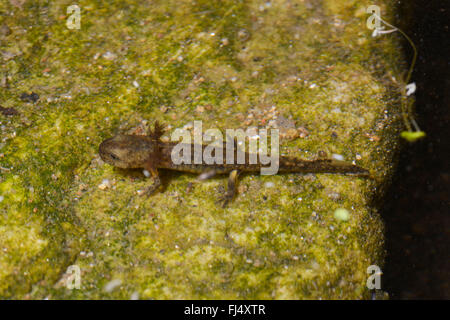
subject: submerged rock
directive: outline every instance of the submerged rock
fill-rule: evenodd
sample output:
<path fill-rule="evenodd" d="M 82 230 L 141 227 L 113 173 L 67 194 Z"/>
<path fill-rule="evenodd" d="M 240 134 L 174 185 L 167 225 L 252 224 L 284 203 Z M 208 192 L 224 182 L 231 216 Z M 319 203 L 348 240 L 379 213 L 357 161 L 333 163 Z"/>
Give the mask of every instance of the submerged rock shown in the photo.
<path fill-rule="evenodd" d="M 400 101 L 398 83 L 403 71 L 401 51 L 393 35 L 374 38 L 366 25 L 366 5 L 357 1 L 166 1 L 146 2 L 129 0 L 110 4 L 82 2 L 80 30 L 67 28 L 58 3 L 50 2 L 39 8 L 40 19 L 30 1 L 20 9 L 2 1 L 0 11 L 14 13 L 3 17 L 13 33 L 3 32 L 2 52 L 21 52 L 3 63 L 1 72 L 8 75 L 9 88 L 0 87 L 0 105 L 15 107 L 32 125 L 21 123 L 19 117 L 2 118 L 0 190 L 0 294 L 1 298 L 62 299 L 82 298 L 197 299 L 310 299 L 371 298 L 366 284 L 368 266 L 383 264 L 383 225 L 375 206 L 392 171 L 398 138 Z M 267 176 L 242 176 L 238 197 L 225 210 L 216 204 L 226 177 L 195 183 L 196 177 L 188 174 L 162 173 L 167 188 L 147 199 L 136 194 L 150 183 L 139 171 L 118 170 L 102 162 L 98 155 L 98 145 L 111 135 L 139 127 L 143 120 L 158 120 L 176 129 L 199 119 L 205 128 L 263 127 L 278 119 L 289 119 L 292 129 L 303 128 L 307 133 L 281 140 L 281 153 L 312 160 L 319 154 L 338 155 L 372 171 L 373 179 L 328 174 Z M 20 100 L 20 93 L 38 91 L 40 99 L 32 106 Z M 389 20 L 391 7 L 388 1 L 379 1 L 384 19 Z M 340 207 L 348 211 L 343 223 L 334 217 Z M 75 278 L 79 277 L 79 288 L 66 284 Z M 329 189 L 339 196 L 330 198 Z M 62 98 L 69 92 L 71 99 Z"/>

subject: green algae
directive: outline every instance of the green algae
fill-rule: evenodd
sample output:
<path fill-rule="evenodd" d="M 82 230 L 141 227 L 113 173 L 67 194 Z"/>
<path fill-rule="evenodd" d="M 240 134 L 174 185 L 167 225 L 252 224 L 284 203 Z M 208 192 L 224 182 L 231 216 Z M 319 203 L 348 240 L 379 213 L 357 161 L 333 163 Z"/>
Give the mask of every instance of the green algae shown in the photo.
<path fill-rule="evenodd" d="M 0 296 L 4 298 L 58 298 L 81 299 L 130 298 L 134 293 L 145 299 L 259 299 L 368 298 L 366 269 L 371 264 L 383 265 L 383 226 L 373 200 L 380 196 L 393 168 L 400 120 L 400 100 L 397 79 L 401 79 L 400 50 L 394 37 L 372 39 L 366 25 L 365 7 L 371 3 L 352 1 L 281 1 L 109 1 L 81 1 L 81 30 L 66 29 L 66 9 L 70 1 L 26 1 L 21 8 L 7 2 L 0 3 L 0 24 L 9 26 L 11 34 L 0 36 L 3 59 L 0 74 L 9 84 L 0 88 L 0 105 L 18 109 L 20 116 L 2 117 L 1 155 L 0 194 L 4 197 L 0 204 Z M 173 129 L 195 120 L 203 120 L 203 128 L 236 128 L 251 125 L 263 127 L 277 116 L 290 118 L 309 132 L 308 137 L 282 140 L 281 153 L 313 160 L 319 152 L 341 155 L 371 170 L 376 179 L 370 180 L 334 175 L 243 176 L 239 185 L 239 195 L 226 210 L 216 205 L 226 178 L 197 183 L 193 175 L 164 172 L 165 190 L 145 200 L 136 194 L 149 183 L 140 172 L 114 169 L 100 160 L 96 150 L 102 140 L 116 133 L 140 129 L 156 118 Z M 68 289 L 62 284 L 69 265 L 79 265 L 81 272 L 81 289 Z M 351 217 L 343 224 L 335 220 L 332 213 L 341 207 L 349 211 Z M 41 98 L 35 104 L 19 100 L 21 92 L 37 92 Z M 122 281 L 114 290 L 104 289 L 111 280 Z M 380 4 L 383 13 L 392 14 L 392 7 Z M 110 187 L 98 188 L 106 178 Z"/>

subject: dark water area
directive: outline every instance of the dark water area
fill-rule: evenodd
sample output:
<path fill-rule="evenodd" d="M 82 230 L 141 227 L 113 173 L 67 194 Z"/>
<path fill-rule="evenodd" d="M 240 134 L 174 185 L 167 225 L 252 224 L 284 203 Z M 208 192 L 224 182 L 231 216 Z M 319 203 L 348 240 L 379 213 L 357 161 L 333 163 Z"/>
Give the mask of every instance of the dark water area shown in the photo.
<path fill-rule="evenodd" d="M 450 81 L 449 77 L 450 55 L 450 1 L 423 0 L 399 3 L 401 10 L 408 11 L 408 22 L 397 22 L 416 44 L 418 51 L 418 61 L 411 81 L 416 82 L 416 119 L 419 125 L 427 134 L 427 138 L 412 144 L 406 144 L 400 157 L 399 166 L 387 196 L 387 201 L 382 211 L 382 215 L 386 225 L 386 245 L 387 257 L 383 279 L 383 289 L 389 293 L 391 299 L 450 299 L 450 173 L 449 169 L 450 157 L 449 139 L 450 135 Z M 410 54 L 412 50 L 405 40 L 405 53 Z"/>

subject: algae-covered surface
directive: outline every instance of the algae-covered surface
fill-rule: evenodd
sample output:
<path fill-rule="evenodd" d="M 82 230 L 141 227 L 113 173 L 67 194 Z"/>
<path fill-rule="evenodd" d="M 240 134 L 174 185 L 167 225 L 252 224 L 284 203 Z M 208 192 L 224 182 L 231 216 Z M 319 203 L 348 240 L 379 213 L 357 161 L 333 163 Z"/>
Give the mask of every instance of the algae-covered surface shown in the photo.
<path fill-rule="evenodd" d="M 69 29 L 67 8 L 73 1 L 44 1 L 8 0 L 0 2 L 0 106 L 11 111 L 0 115 L 0 297 L 23 299 L 130 299 L 312 299 L 369 298 L 367 266 L 383 264 L 383 225 L 375 206 L 393 169 L 399 126 L 399 85 L 404 65 L 395 33 L 375 38 L 366 26 L 368 1 L 285 1 L 77 1 L 81 13 L 80 29 Z M 155 119 L 166 124 L 168 137 L 175 128 L 191 128 L 193 120 L 201 120 L 204 129 L 215 128 L 277 127 L 286 131 L 281 140 L 281 154 L 312 159 L 324 154 L 349 160 L 372 171 L 373 179 L 328 174 L 244 175 L 240 181 L 238 197 L 225 210 L 216 203 L 226 184 L 226 176 L 198 183 L 192 174 L 162 172 L 165 189 L 147 198 L 137 194 L 152 182 L 139 171 L 118 170 L 100 160 L 97 145 L 112 135 L 125 132 L 143 134 Z M 395 14 L 393 2 L 377 1 L 387 21 Z M 74 269 L 80 271 L 79 288 L 67 285 Z"/>

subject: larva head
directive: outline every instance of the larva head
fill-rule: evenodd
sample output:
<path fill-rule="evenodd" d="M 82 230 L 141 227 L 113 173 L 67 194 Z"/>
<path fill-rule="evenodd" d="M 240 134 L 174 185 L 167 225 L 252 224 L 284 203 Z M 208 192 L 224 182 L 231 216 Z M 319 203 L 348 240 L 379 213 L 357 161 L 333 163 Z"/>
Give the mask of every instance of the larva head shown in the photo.
<path fill-rule="evenodd" d="M 121 168 L 142 168 L 145 162 L 148 161 L 149 157 L 153 154 L 155 142 L 145 136 L 129 135 L 118 135 L 114 137 L 107 139 L 100 144 L 99 149 L 99 153 L 102 160 L 111 165 Z"/>

